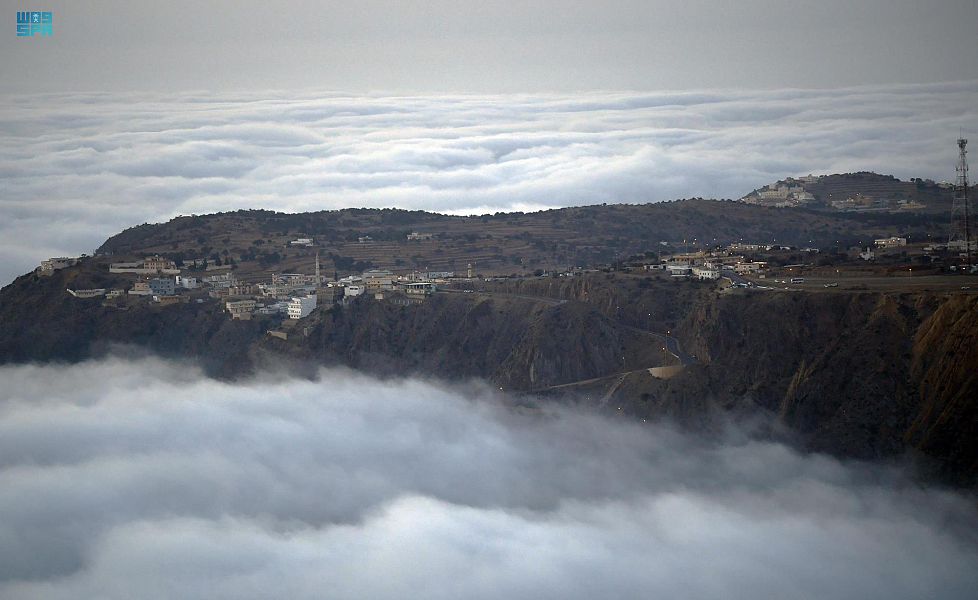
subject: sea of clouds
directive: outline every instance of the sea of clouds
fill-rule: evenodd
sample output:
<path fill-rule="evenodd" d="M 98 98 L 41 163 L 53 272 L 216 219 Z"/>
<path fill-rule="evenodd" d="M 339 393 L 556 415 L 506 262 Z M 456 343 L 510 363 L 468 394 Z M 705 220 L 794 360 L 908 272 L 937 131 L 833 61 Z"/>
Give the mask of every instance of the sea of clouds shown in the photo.
<path fill-rule="evenodd" d="M 978 130 L 977 82 L 818 90 L 591 93 L 576 95 L 473 95 L 399 96 L 304 93 L 64 94 L 0 96 L 0 283 L 6 283 L 47 257 L 90 252 L 107 237 L 130 225 L 166 220 L 177 215 L 249 208 L 301 211 L 363 206 L 469 213 L 539 209 L 606 202 L 652 202 L 688 197 L 734 198 L 786 176 L 868 170 L 905 177 L 953 180 L 957 132 Z"/>
<path fill-rule="evenodd" d="M 477 383 L 449 385 L 412 379 L 380 380 L 345 370 L 323 370 L 315 381 L 270 374 L 230 384 L 205 378 L 192 367 L 151 359 L 110 359 L 73 366 L 11 366 L 0 368 L 0 597 L 6 600 L 34 599 L 467 598 L 971 598 L 978 587 L 978 519 L 972 499 L 912 484 L 897 471 L 797 453 L 784 446 L 733 434 L 706 441 L 667 428 L 552 407 L 537 413 L 514 412 L 489 388 Z"/>

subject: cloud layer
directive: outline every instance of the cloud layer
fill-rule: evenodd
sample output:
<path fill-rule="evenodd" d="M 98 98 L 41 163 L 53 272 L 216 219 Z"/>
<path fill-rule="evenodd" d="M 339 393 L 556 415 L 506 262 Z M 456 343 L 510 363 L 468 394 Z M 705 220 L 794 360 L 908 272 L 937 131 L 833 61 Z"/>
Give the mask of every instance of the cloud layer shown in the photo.
<path fill-rule="evenodd" d="M 3 283 L 49 256 L 89 251 L 124 227 L 185 214 L 249 208 L 300 211 L 361 206 L 410 208 L 459 213 L 523 210 L 606 202 L 651 202 L 686 197 L 737 197 L 759 186 L 790 175 L 872 170 L 904 177 L 953 178 L 958 130 L 978 130 L 977 82 L 823 90 L 743 91 L 687 93 L 596 93 L 576 95 L 432 96 L 396 97 L 301 93 L 148 95 L 144 94 L 97 94 L 9 96 L 0 99 L 0 241 Z"/>
<path fill-rule="evenodd" d="M 459 388 L 413 380 L 380 381 L 345 371 L 324 371 L 316 382 L 269 377 L 230 385 L 202 378 L 193 368 L 151 360 L 110 360 L 76 366 L 4 367 L 0 400 L 0 596 L 11 599 L 111 598 L 620 598 L 677 596 L 686 598 L 969 597 L 978 583 L 978 520 L 970 503 L 951 494 L 904 484 L 897 473 L 795 453 L 782 446 L 732 436 L 722 443 L 707 443 L 668 430 L 557 409 L 523 416 L 502 409 L 491 391 L 475 383 Z"/>

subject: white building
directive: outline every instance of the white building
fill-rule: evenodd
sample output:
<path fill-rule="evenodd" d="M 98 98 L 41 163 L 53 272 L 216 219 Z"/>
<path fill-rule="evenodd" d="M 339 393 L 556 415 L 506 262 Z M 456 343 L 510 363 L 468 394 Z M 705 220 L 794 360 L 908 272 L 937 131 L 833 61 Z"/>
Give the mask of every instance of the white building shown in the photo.
<path fill-rule="evenodd" d="M 676 277 L 684 277 L 690 275 L 691 271 L 692 270 L 690 266 L 683 264 L 670 264 L 666 266 L 666 269 L 671 276 Z"/>
<path fill-rule="evenodd" d="M 340 278 L 337 283 L 344 285 L 356 285 L 362 283 L 363 280 L 361 276 L 355 275 L 351 275 L 346 277 Z"/>
<path fill-rule="evenodd" d="M 407 235 L 407 241 L 415 241 L 430 240 L 433 238 L 433 234 L 429 233 L 413 232 Z"/>
<path fill-rule="evenodd" d="M 365 290 L 364 286 L 360 285 L 347 285 L 344 290 L 344 297 L 355 297 L 363 294 Z"/>
<path fill-rule="evenodd" d="M 68 289 L 66 291 L 73 296 L 77 298 L 91 298 L 95 297 L 104 296 L 107 290 L 102 288 L 96 289 L 80 289 L 76 290 Z"/>
<path fill-rule="evenodd" d="M 306 317 L 316 308 L 317 302 L 317 298 L 315 294 L 311 294 L 303 297 L 293 297 L 289 302 L 287 310 L 289 319 L 300 319 Z"/>
<path fill-rule="evenodd" d="M 298 246 L 314 246 L 314 241 L 310 238 L 298 238 L 290 242 L 291 245 Z"/>
<path fill-rule="evenodd" d="M 199 283 L 196 277 L 191 277 L 178 275 L 175 279 L 175 286 L 186 289 L 195 289 L 199 287 Z"/>

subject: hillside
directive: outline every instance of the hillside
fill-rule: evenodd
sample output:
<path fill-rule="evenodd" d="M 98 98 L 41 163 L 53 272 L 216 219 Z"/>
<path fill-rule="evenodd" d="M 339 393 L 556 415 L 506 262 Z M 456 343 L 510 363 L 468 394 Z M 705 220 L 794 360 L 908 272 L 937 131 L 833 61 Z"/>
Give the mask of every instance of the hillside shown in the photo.
<path fill-rule="evenodd" d="M 249 211 L 182 217 L 163 224 L 149 224 L 131 228 L 107 240 L 97 251 L 120 259 L 157 253 L 177 259 L 204 258 L 233 263 L 241 280 L 264 279 L 265 272 L 310 272 L 318 250 L 324 269 L 342 274 L 376 266 L 406 272 L 416 269 L 464 272 L 469 264 L 483 274 L 525 274 L 614 261 L 616 257 L 740 241 L 777 242 L 793 245 L 842 248 L 874 238 L 900 234 L 922 239 L 946 237 L 947 223 L 943 215 L 901 214 L 827 214 L 819 211 L 773 209 L 731 202 L 694 199 L 646 205 L 606 205 L 568 208 L 532 213 L 511 213 L 464 217 L 391 209 L 353 209 L 296 214 Z M 296 238 L 313 238 L 313 247 L 289 246 Z M 411 232 L 430 234 L 432 239 L 408 241 Z"/>
<path fill-rule="evenodd" d="M 890 175 L 883 175 L 870 172 L 857 172 L 785 179 L 754 190 L 742 198 L 743 202 L 760 205 L 788 204 L 800 206 L 809 209 L 836 213 L 857 212 L 908 213 L 926 214 L 937 216 L 949 214 L 955 190 L 952 185 L 916 178 L 904 181 Z M 978 187 L 972 187 L 972 193 L 978 192 Z"/>

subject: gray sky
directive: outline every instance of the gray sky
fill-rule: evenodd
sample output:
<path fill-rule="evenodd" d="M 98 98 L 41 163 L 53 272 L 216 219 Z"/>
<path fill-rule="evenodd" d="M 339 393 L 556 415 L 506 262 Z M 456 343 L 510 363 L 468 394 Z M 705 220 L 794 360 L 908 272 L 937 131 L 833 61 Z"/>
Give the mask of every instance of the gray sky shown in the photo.
<path fill-rule="evenodd" d="M 834 87 L 861 84 L 928 82 L 978 78 L 977 3 L 973 0 L 823 0 L 819 2 L 759 0 L 723 1 L 704 0 L 506 1 L 430 0 L 393 2 L 370 0 L 272 2 L 245 0 L 211 2 L 53 1 L 33 5 L 3 0 L 7 35 L 0 35 L 0 55 L 4 56 L 0 91 L 56 91 L 311 88 L 350 91 L 444 92 L 457 91 L 486 93 L 624 89 Z M 29 8 L 55 11 L 55 32 L 52 38 L 25 39 L 14 36 L 14 11 Z"/>

